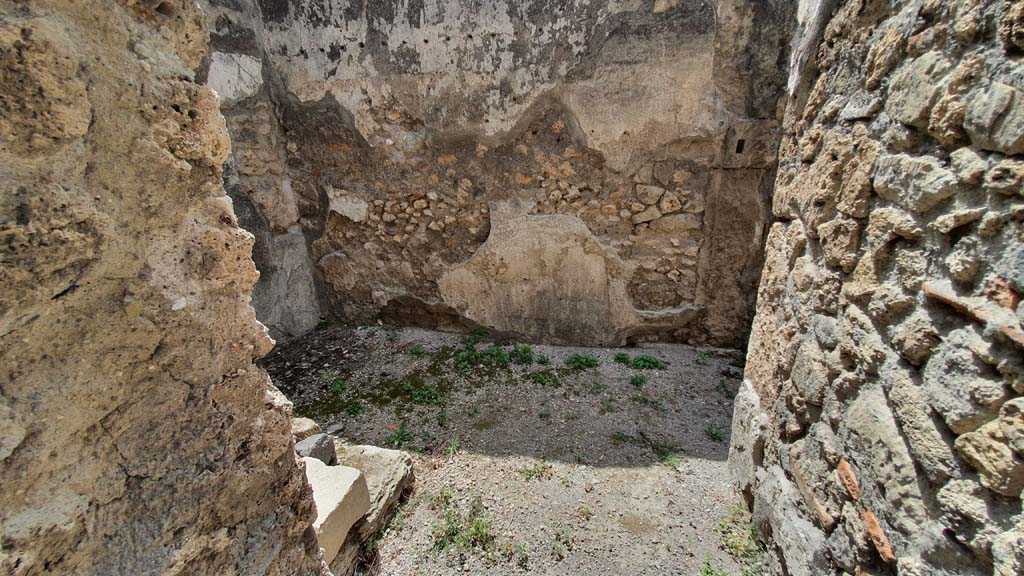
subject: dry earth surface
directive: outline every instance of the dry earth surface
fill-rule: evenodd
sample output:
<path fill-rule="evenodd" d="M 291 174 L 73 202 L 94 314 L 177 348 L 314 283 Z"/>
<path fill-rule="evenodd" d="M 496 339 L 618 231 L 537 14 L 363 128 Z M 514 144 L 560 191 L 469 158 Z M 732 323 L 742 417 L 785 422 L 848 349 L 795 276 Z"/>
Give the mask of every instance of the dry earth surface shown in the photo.
<path fill-rule="evenodd" d="M 264 362 L 274 381 L 295 403 L 295 413 L 315 419 L 325 430 L 349 442 L 401 448 L 414 453 L 416 485 L 368 558 L 362 573 L 394 575 L 475 574 L 539 574 L 734 575 L 759 573 L 759 555 L 749 539 L 749 526 L 728 477 L 726 462 L 732 400 L 740 381 L 739 352 L 661 344 L 625 349 L 525 346 L 473 336 L 382 327 L 324 328 L 279 347 Z M 597 359 L 597 367 L 572 368 L 566 364 L 574 357 L 584 363 Z M 645 358 L 663 361 L 663 368 L 640 368 Z"/>

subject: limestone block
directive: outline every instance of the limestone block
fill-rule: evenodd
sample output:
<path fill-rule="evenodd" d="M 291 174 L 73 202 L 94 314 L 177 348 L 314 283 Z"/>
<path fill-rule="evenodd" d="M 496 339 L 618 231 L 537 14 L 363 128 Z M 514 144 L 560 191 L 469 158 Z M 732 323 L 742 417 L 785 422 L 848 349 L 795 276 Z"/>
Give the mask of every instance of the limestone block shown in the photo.
<path fill-rule="evenodd" d="M 370 504 L 368 512 L 356 528 L 361 539 L 366 539 L 381 530 L 388 515 L 395 507 L 400 497 L 414 482 L 412 458 L 405 452 L 366 445 L 347 445 L 336 439 L 335 446 L 338 454 L 339 464 L 359 470 L 365 478 L 370 496 Z"/>
<path fill-rule="evenodd" d="M 661 213 L 656 206 L 651 205 L 643 211 L 635 215 L 631 218 L 632 224 L 641 224 L 655 220 L 661 217 Z"/>
<path fill-rule="evenodd" d="M 346 191 L 338 191 L 337 195 L 330 195 L 329 207 L 330 211 L 341 215 L 356 223 L 365 221 L 368 215 L 368 206 L 367 202 L 358 197 L 343 193 Z"/>
<path fill-rule="evenodd" d="M 319 434 L 321 431 L 320 425 L 311 419 L 301 417 L 297 417 L 291 419 L 291 428 L 292 434 L 296 442 L 303 440 L 315 434 Z"/>
<path fill-rule="evenodd" d="M 637 198 L 646 205 L 650 206 L 658 203 L 658 201 L 665 192 L 665 189 L 657 186 L 649 185 L 637 185 L 636 190 Z"/>
<path fill-rule="evenodd" d="M 996 151 L 1011 155 L 1024 153 L 1024 93 L 1014 87 L 994 81 L 988 87 L 972 97 L 966 113 L 964 125 L 973 144 L 983 149 Z"/>
<path fill-rule="evenodd" d="M 932 51 L 919 57 L 904 67 L 894 75 L 890 85 L 886 107 L 887 112 L 896 119 L 905 124 L 921 127 L 927 127 L 929 113 L 939 94 L 941 85 L 939 81 L 951 67 L 951 63 L 939 52 Z"/>
<path fill-rule="evenodd" d="M 1019 497 L 1024 487 L 1024 460 L 1015 455 L 1001 429 L 999 421 L 992 421 L 980 427 L 976 431 L 961 435 L 955 442 L 957 452 L 978 471 L 983 485 L 996 493 L 1010 497 Z"/>
<path fill-rule="evenodd" d="M 1024 457 L 1024 397 L 1018 397 L 1006 402 L 1001 408 L 999 420 L 1000 430 L 1010 446 L 1020 457 Z"/>
<path fill-rule="evenodd" d="M 315 458 L 303 457 L 302 461 L 306 468 L 306 476 L 312 490 L 317 512 L 317 517 L 313 524 L 317 532 L 320 546 L 324 551 L 323 560 L 329 564 L 335 557 L 353 525 L 369 510 L 370 502 L 366 481 L 361 472 L 353 468 L 342 466 L 329 466 Z"/>
<path fill-rule="evenodd" d="M 995 417 L 1004 392 L 1001 380 L 991 377 L 989 368 L 971 351 L 972 343 L 979 342 L 979 337 L 968 327 L 949 332 L 927 362 L 922 373 L 927 398 L 932 407 L 941 415 L 951 430 L 958 434 L 970 432 Z"/>
<path fill-rule="evenodd" d="M 753 485 L 757 468 L 763 464 L 764 450 L 769 419 L 767 415 L 761 407 L 758 395 L 749 381 L 744 379 L 734 401 L 734 410 L 728 463 L 731 479 L 741 492 L 749 493 Z"/>
<path fill-rule="evenodd" d="M 976 152 L 972 148 L 965 147 L 957 150 L 951 153 L 950 157 L 953 169 L 961 183 L 972 185 L 979 184 L 984 176 L 987 168 L 987 162 Z"/>
<path fill-rule="evenodd" d="M 220 97 L 223 101 L 228 103 L 250 97 L 256 94 L 262 86 L 262 63 L 259 59 L 243 54 L 219 52 L 214 52 L 211 57 L 207 83 Z"/>
<path fill-rule="evenodd" d="M 825 534 L 803 516 L 799 490 L 787 479 L 783 470 L 778 465 L 765 468 L 758 468 L 753 516 L 755 523 L 764 523 L 770 526 L 774 542 L 780 548 L 791 576 L 817 576 L 827 573 L 826 546 Z"/>
<path fill-rule="evenodd" d="M 874 180 L 875 191 L 882 197 L 910 211 L 919 213 L 928 211 L 956 193 L 956 177 L 948 170 L 942 167 L 937 159 L 929 156 L 914 157 L 904 154 L 880 156 L 877 162 Z"/>
<path fill-rule="evenodd" d="M 678 211 L 682 208 L 682 204 L 677 195 L 671 192 L 665 192 L 661 198 L 658 206 L 661 214 L 667 214 Z"/>
<path fill-rule="evenodd" d="M 1003 505 L 975 480 L 966 479 L 950 480 L 936 495 L 936 500 L 942 513 L 941 521 L 955 536 L 958 541 L 968 546 L 978 555 L 987 557 L 991 555 L 992 544 L 1001 533 L 1012 526 L 1011 518 L 1012 508 Z"/>
<path fill-rule="evenodd" d="M 985 180 L 985 184 L 988 189 L 1007 196 L 1017 195 L 1018 196 L 1024 196 L 1024 162 L 1010 159 L 1004 159 L 993 167 L 986 175 Z"/>
<path fill-rule="evenodd" d="M 295 444 L 295 449 L 299 456 L 306 458 L 315 458 L 328 465 L 333 465 L 336 461 L 336 456 L 334 442 L 331 436 L 324 434 L 314 434 Z"/>

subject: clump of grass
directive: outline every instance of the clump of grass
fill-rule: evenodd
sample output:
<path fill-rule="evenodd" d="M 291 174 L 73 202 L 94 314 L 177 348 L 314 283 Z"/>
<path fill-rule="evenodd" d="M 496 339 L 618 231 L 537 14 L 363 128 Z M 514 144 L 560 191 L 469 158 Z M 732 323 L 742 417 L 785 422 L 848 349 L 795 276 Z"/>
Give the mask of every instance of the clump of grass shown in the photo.
<path fill-rule="evenodd" d="M 343 408 L 344 413 L 348 415 L 353 417 L 358 416 L 364 412 L 365 406 L 361 402 L 357 401 L 353 401 L 346 404 Z"/>
<path fill-rule="evenodd" d="M 704 430 L 706 437 L 713 441 L 718 442 L 722 442 L 724 439 L 724 434 L 722 430 L 713 424 L 709 423 Z"/>
<path fill-rule="evenodd" d="M 652 369 L 658 369 L 660 370 L 667 369 L 668 363 L 665 361 L 653 356 L 642 354 L 631 358 L 628 365 L 632 368 L 637 370 Z"/>
<path fill-rule="evenodd" d="M 647 380 L 646 376 L 642 374 L 637 374 L 632 376 L 629 383 L 635 387 L 639 388 L 646 384 Z"/>
<path fill-rule="evenodd" d="M 328 385 L 332 393 L 337 394 L 343 394 L 347 388 L 347 381 L 337 371 L 328 369 L 320 372 L 320 379 Z"/>
<path fill-rule="evenodd" d="M 535 480 L 540 480 L 549 479 L 553 476 L 552 465 L 546 462 L 541 461 L 531 466 L 527 466 L 519 469 L 518 472 L 526 481 Z"/>
<path fill-rule="evenodd" d="M 385 444 L 393 448 L 400 449 L 406 444 L 412 441 L 414 437 L 412 433 L 406 430 L 404 423 L 399 427 L 384 438 Z"/>
<path fill-rule="evenodd" d="M 475 498 L 470 505 L 469 510 L 464 513 L 459 510 L 446 509 L 442 523 L 433 525 L 431 534 L 433 550 L 438 553 L 452 551 L 461 553 L 472 552 L 490 553 L 495 546 L 492 522 L 489 514 L 484 511 L 482 502 L 479 498 Z"/>
<path fill-rule="evenodd" d="M 671 467 L 677 467 L 682 463 L 682 459 L 673 447 L 649 440 L 644 436 L 648 444 L 658 459 L 660 464 Z"/>
<path fill-rule="evenodd" d="M 703 365 L 709 363 L 714 357 L 709 354 L 705 353 L 699 353 L 697 357 L 697 363 Z"/>
<path fill-rule="evenodd" d="M 619 352 L 614 355 L 614 361 L 620 364 L 629 365 L 630 361 L 630 357 L 628 353 L 623 352 Z"/>
<path fill-rule="evenodd" d="M 540 365 L 550 365 L 550 359 L 546 354 L 539 353 L 536 357 L 536 362 Z"/>
<path fill-rule="evenodd" d="M 603 399 L 599 411 L 599 415 L 604 415 L 610 413 L 616 412 L 618 410 L 613 400 L 609 399 Z"/>
<path fill-rule="evenodd" d="M 511 359 L 515 364 L 526 365 L 531 365 L 534 361 L 534 351 L 529 345 L 521 344 L 514 345 L 510 354 Z"/>
<path fill-rule="evenodd" d="M 461 450 L 461 446 L 459 437 L 457 434 L 453 434 L 449 439 L 446 452 L 448 457 L 451 458 L 457 455 Z"/>
<path fill-rule="evenodd" d="M 436 415 L 436 421 L 439 427 L 443 427 L 446 425 L 448 417 L 446 409 L 442 408 Z"/>
<path fill-rule="evenodd" d="M 574 548 L 574 535 L 570 532 L 560 526 L 555 526 L 551 544 L 551 549 L 552 557 L 557 561 L 561 561 L 565 559 L 570 551 Z"/>
<path fill-rule="evenodd" d="M 704 563 L 701 571 L 699 576 L 729 576 L 726 572 L 715 569 L 712 565 L 710 559 L 706 559 Z"/>
<path fill-rule="evenodd" d="M 581 520 L 588 521 L 593 515 L 592 511 L 586 506 L 580 506 L 577 510 L 577 515 Z"/>
<path fill-rule="evenodd" d="M 608 386 L 603 383 L 599 382 L 592 385 L 589 390 L 590 394 L 594 395 L 598 395 L 604 392 L 608 389 Z"/>
<path fill-rule="evenodd" d="M 560 387 L 561 383 L 557 376 L 553 372 L 546 370 L 543 371 L 535 372 L 530 375 L 530 378 L 533 383 L 543 386 Z"/>
<path fill-rule="evenodd" d="M 594 368 L 600 365 L 600 360 L 595 356 L 587 354 L 572 354 L 565 361 L 566 365 L 571 368 L 578 369 Z"/>
<path fill-rule="evenodd" d="M 403 383 L 403 391 L 409 394 L 413 403 L 423 405 L 441 405 L 443 402 L 443 398 L 437 387 L 433 385 L 424 383 L 407 382 Z"/>
<path fill-rule="evenodd" d="M 550 419 L 552 416 L 551 412 L 549 410 L 545 409 L 538 413 L 538 417 L 541 419 L 546 420 Z"/>
<path fill-rule="evenodd" d="M 454 487 L 451 485 L 445 485 L 435 494 L 430 498 L 430 507 L 431 509 L 440 511 L 447 510 L 452 500 L 454 493 Z"/>
<path fill-rule="evenodd" d="M 416 346 L 410 349 L 408 353 L 409 355 L 417 358 L 429 356 L 430 352 L 422 346 Z"/>
<path fill-rule="evenodd" d="M 759 542 L 756 530 L 752 523 L 750 514 L 743 503 L 737 502 L 725 516 L 721 518 L 715 532 L 719 539 L 723 549 L 736 559 L 746 563 L 751 563 L 761 559 L 764 549 Z"/>

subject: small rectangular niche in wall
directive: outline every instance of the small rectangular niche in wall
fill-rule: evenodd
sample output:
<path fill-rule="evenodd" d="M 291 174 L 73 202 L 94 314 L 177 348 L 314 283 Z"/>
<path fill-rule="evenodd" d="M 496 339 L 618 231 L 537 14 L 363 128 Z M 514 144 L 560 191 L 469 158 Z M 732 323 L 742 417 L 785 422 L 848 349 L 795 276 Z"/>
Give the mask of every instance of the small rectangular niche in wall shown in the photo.
<path fill-rule="evenodd" d="M 738 139 L 736 143 L 735 152 L 737 154 L 741 154 L 744 152 L 745 144 L 745 140 L 743 139 Z"/>

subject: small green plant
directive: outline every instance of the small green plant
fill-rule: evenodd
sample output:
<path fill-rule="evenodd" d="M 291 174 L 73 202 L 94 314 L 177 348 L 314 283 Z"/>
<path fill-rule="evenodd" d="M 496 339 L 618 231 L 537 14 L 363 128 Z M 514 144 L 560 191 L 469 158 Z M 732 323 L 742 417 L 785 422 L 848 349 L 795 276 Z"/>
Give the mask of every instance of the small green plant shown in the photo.
<path fill-rule="evenodd" d="M 599 415 L 604 415 L 610 413 L 616 412 L 618 410 L 613 400 L 609 399 L 603 399 L 599 411 Z"/>
<path fill-rule="evenodd" d="M 534 351 L 529 345 L 521 344 L 515 344 L 510 354 L 510 356 L 514 363 L 522 365 L 531 365 L 534 361 Z"/>
<path fill-rule="evenodd" d="M 581 520 L 588 521 L 593 515 L 592 511 L 586 506 L 580 506 L 577 510 L 577 515 Z"/>
<path fill-rule="evenodd" d="M 430 499 L 430 508 L 437 511 L 447 510 L 452 500 L 454 493 L 454 487 L 451 485 L 445 485 L 435 494 Z"/>
<path fill-rule="evenodd" d="M 480 353 L 480 362 L 485 365 L 493 365 L 505 367 L 511 363 L 511 357 L 508 351 L 498 346 L 491 346 Z"/>
<path fill-rule="evenodd" d="M 404 423 L 399 427 L 393 430 L 393 432 L 385 437 L 384 440 L 385 444 L 393 448 L 400 449 L 407 443 L 412 441 L 414 437 L 412 433 L 406 430 Z"/>
<path fill-rule="evenodd" d="M 409 350 L 409 355 L 418 358 L 429 356 L 430 352 L 422 346 L 416 346 Z"/>
<path fill-rule="evenodd" d="M 364 412 L 365 408 L 361 402 L 357 401 L 353 401 L 348 403 L 344 405 L 343 411 L 349 416 L 353 417 L 358 416 Z"/>
<path fill-rule="evenodd" d="M 712 565 L 710 559 L 706 559 L 704 563 L 701 571 L 699 576 L 729 576 L 726 572 L 715 569 Z"/>
<path fill-rule="evenodd" d="M 722 442 L 724 439 L 724 433 L 718 427 L 713 424 L 709 423 L 704 430 L 706 437 L 713 441 L 718 442 Z"/>
<path fill-rule="evenodd" d="M 472 416 L 478 415 L 480 412 L 480 406 L 478 405 L 471 405 L 469 409 L 469 414 Z"/>
<path fill-rule="evenodd" d="M 595 356 L 587 354 L 572 354 L 565 361 L 566 365 L 571 368 L 578 369 L 594 368 L 600 365 L 600 360 Z"/>
<path fill-rule="evenodd" d="M 546 420 L 550 419 L 552 416 L 550 410 L 544 409 L 538 413 L 538 417 L 541 419 Z"/>
<path fill-rule="evenodd" d="M 439 427 L 443 427 L 446 425 L 448 417 L 446 409 L 442 408 L 436 415 L 436 421 Z"/>
<path fill-rule="evenodd" d="M 658 459 L 660 464 L 671 467 L 677 467 L 682 464 L 682 459 L 674 447 L 650 440 L 641 430 L 640 436 L 647 443 Z"/>
<path fill-rule="evenodd" d="M 560 526 L 555 526 L 551 546 L 552 557 L 557 561 L 561 561 L 565 559 L 574 546 L 574 535 Z"/>
<path fill-rule="evenodd" d="M 544 371 L 535 372 L 530 375 L 531 382 L 543 386 L 560 387 L 561 383 L 557 376 L 550 371 L 546 370 Z"/>
<path fill-rule="evenodd" d="M 593 384 L 590 388 L 589 392 L 593 395 L 599 395 L 606 391 L 609 388 L 606 384 L 599 382 Z"/>
<path fill-rule="evenodd" d="M 647 369 L 658 369 L 660 370 L 667 369 L 668 363 L 660 359 L 653 356 L 641 354 L 634 357 L 629 361 L 629 365 L 631 368 L 640 370 Z"/>
<path fill-rule="evenodd" d="M 481 552 L 487 554 L 495 548 L 495 537 L 491 518 L 484 510 L 482 502 L 479 498 L 474 498 L 467 512 L 463 513 L 458 510 L 446 509 L 443 523 L 434 525 L 431 534 L 434 551 L 438 553 L 449 551 L 453 551 L 461 553 L 470 552 Z"/>
<path fill-rule="evenodd" d="M 743 503 L 737 502 L 720 521 L 715 531 L 724 550 L 739 561 L 746 563 L 757 569 L 764 551 L 758 540 L 757 533 L 751 521 L 751 515 Z"/>
<path fill-rule="evenodd" d="M 642 374 L 637 374 L 632 376 L 629 383 L 635 387 L 639 388 L 646 384 L 647 380 L 646 376 Z"/>
<path fill-rule="evenodd" d="M 542 354 L 537 354 L 536 358 L 536 362 L 540 365 L 545 365 L 545 366 L 550 364 L 550 359 L 547 355 L 540 353 Z"/>
<path fill-rule="evenodd" d="M 403 391 L 410 395 L 411 400 L 416 404 L 425 405 L 441 405 L 443 402 L 443 398 L 436 386 L 424 383 L 410 382 L 408 381 L 403 384 Z"/>
<path fill-rule="evenodd" d="M 706 353 L 699 353 L 697 357 L 697 363 L 703 365 L 708 364 L 714 357 Z"/>
<path fill-rule="evenodd" d="M 630 357 L 628 353 L 623 352 L 619 352 L 614 355 L 614 361 L 619 364 L 630 365 Z"/>
<path fill-rule="evenodd" d="M 328 369 L 321 371 L 320 378 L 323 382 L 327 383 L 332 393 L 336 394 L 340 394 L 344 393 L 347 387 L 347 382 L 337 371 Z"/>
<path fill-rule="evenodd" d="M 448 457 L 451 458 L 457 455 L 461 450 L 460 440 L 458 434 L 453 434 L 449 439 L 446 452 Z"/>
<path fill-rule="evenodd" d="M 553 474 L 551 464 L 542 461 L 532 465 L 521 468 L 518 472 L 524 479 L 528 481 L 536 479 L 539 480 L 550 479 Z"/>
<path fill-rule="evenodd" d="M 516 565 L 524 570 L 528 568 L 529 557 L 525 545 L 518 543 L 513 546 L 514 557 Z"/>

